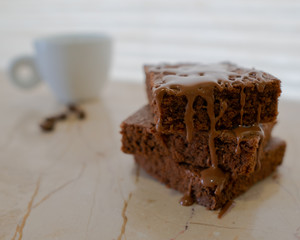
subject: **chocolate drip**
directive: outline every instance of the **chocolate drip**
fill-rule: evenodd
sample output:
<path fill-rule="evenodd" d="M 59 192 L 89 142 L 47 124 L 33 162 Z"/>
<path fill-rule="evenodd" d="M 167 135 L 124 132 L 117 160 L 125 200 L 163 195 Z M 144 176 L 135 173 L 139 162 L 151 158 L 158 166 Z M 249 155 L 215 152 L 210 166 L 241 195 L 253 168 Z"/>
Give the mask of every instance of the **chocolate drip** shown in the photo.
<path fill-rule="evenodd" d="M 260 104 L 258 105 L 257 114 L 257 122 L 259 123 L 261 119 L 261 111 L 262 105 Z"/>
<path fill-rule="evenodd" d="M 260 83 L 263 77 L 263 73 L 251 70 L 241 75 L 238 68 L 234 65 L 227 63 L 221 63 L 219 64 L 204 65 L 198 64 L 190 64 L 170 66 L 164 65 L 152 68 L 150 71 L 162 74 L 162 82 L 153 88 L 154 98 L 158 107 L 158 121 L 156 127 L 159 132 L 162 128 L 161 113 L 161 107 L 165 94 L 169 92 L 177 96 L 184 96 L 187 101 L 185 112 L 184 121 L 186 128 L 186 133 L 187 141 L 191 143 L 194 133 L 194 117 L 195 113 L 193 106 L 195 100 L 198 95 L 206 101 L 207 107 L 207 113 L 210 121 L 209 138 L 209 149 L 210 153 L 211 167 L 201 172 L 201 183 L 206 187 L 216 188 L 215 193 L 216 195 L 220 194 L 223 188 L 225 180 L 225 175 L 222 170 L 218 166 L 218 162 L 215 145 L 215 139 L 218 134 L 216 127 L 217 123 L 227 110 L 227 104 L 225 101 L 220 103 L 220 108 L 219 115 L 216 117 L 214 110 L 215 98 L 215 90 L 223 91 L 224 88 L 233 88 L 233 83 L 237 83 L 241 84 L 241 95 L 240 99 L 241 111 L 241 117 L 240 122 L 242 126 L 243 116 L 246 95 L 244 91 L 246 84 L 241 80 L 250 79 L 255 82 L 259 92 L 263 91 L 265 85 Z M 244 129 L 235 130 L 238 136 L 243 135 Z M 183 197 L 182 202 L 189 202 L 188 195 Z M 259 116 L 257 119 L 259 123 L 260 120 L 261 104 L 258 111 Z M 239 138 L 238 141 L 238 147 L 239 145 Z"/>
<path fill-rule="evenodd" d="M 195 201 L 193 197 L 192 196 L 192 184 L 193 178 L 191 178 L 188 188 L 188 190 L 180 200 L 179 203 L 183 206 L 189 206 L 193 205 Z"/>
<path fill-rule="evenodd" d="M 215 193 L 217 195 L 219 195 L 223 189 L 225 183 L 226 175 L 220 168 L 212 166 L 212 167 L 206 169 L 201 172 L 201 177 L 200 181 L 202 185 L 208 187 L 212 188 L 216 188 Z"/>
<path fill-rule="evenodd" d="M 193 104 L 195 100 L 195 94 L 190 94 L 187 99 L 188 101 L 186 107 L 185 115 L 184 119 L 186 126 L 186 137 L 188 142 L 192 142 L 191 141 L 193 137 L 193 132 L 194 128 L 193 117 L 195 113 L 193 108 Z"/>
<path fill-rule="evenodd" d="M 161 112 L 161 107 L 165 94 L 170 93 L 179 96 L 185 96 L 187 101 L 186 109 L 184 119 L 186 127 L 186 132 L 187 138 L 190 142 L 192 139 L 194 127 L 194 113 L 193 105 L 196 98 L 198 95 L 208 102 L 209 94 L 214 95 L 214 90 L 217 89 L 222 92 L 224 88 L 233 88 L 234 84 L 238 83 L 241 87 L 241 95 L 240 99 L 241 111 L 241 116 L 240 125 L 243 125 L 242 122 L 246 97 L 244 90 L 247 84 L 243 80 L 248 79 L 255 83 L 259 92 L 263 92 L 266 84 L 264 74 L 263 72 L 250 69 L 241 74 L 240 73 L 240 69 L 235 65 L 228 63 L 220 63 L 218 64 L 212 64 L 208 65 L 198 64 L 163 65 L 159 65 L 155 67 L 150 67 L 148 71 L 155 73 L 162 74 L 162 81 L 153 87 L 154 99 L 158 108 L 158 121 L 156 127 L 158 131 L 162 130 Z M 259 115 L 257 119 L 261 120 Z"/>
<path fill-rule="evenodd" d="M 264 78 L 264 74 L 266 74 L 260 71 L 256 71 L 258 72 L 250 72 L 249 75 L 251 77 L 256 77 L 256 86 L 257 90 L 261 93 L 264 91 L 266 84 L 267 83 L 263 80 Z"/>
<path fill-rule="evenodd" d="M 193 205 L 195 201 L 194 200 L 191 196 L 190 194 L 184 194 L 184 195 L 180 200 L 180 204 L 183 206 L 189 206 Z"/>
<path fill-rule="evenodd" d="M 226 101 L 222 101 L 224 102 L 221 102 L 220 107 L 220 111 L 218 117 L 216 118 L 216 122 L 218 122 L 223 116 L 227 109 L 228 105 Z"/>
<path fill-rule="evenodd" d="M 256 79 L 256 87 L 259 93 L 263 93 L 264 89 L 265 89 L 266 83 L 263 79 L 264 79 L 264 74 L 266 73 L 260 72 L 250 72 L 249 75 L 252 76 L 256 77 L 257 81 Z M 260 123 L 261 117 L 261 111 L 262 105 L 259 101 L 259 104 L 257 110 L 257 123 Z"/>
<path fill-rule="evenodd" d="M 243 125 L 243 119 L 244 109 L 246 97 L 245 90 L 245 85 L 242 85 L 241 89 L 240 98 L 241 111 L 240 112 L 240 125 Z"/>

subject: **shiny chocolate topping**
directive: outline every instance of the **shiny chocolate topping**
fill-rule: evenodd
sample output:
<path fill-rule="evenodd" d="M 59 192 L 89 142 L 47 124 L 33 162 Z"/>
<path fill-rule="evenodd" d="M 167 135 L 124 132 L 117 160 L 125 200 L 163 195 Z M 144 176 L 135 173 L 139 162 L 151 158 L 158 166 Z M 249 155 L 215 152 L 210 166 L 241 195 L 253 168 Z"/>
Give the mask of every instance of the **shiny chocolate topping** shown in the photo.
<path fill-rule="evenodd" d="M 170 93 L 177 96 L 185 96 L 187 100 L 185 115 L 184 119 L 186 127 L 187 140 L 192 141 L 194 125 L 193 120 L 195 112 L 193 106 L 195 100 L 197 96 L 202 97 L 207 103 L 207 112 L 211 122 L 210 127 L 215 126 L 217 122 L 222 116 L 221 112 L 218 118 L 215 117 L 214 108 L 215 99 L 214 98 L 214 90 L 217 89 L 221 91 L 225 88 L 232 88 L 238 83 L 240 87 L 240 103 L 241 107 L 240 126 L 243 122 L 243 115 L 245 102 L 246 100 L 245 87 L 248 81 L 254 82 L 259 92 L 263 92 L 267 78 L 265 78 L 265 73 L 251 69 L 241 69 L 230 63 L 209 64 L 211 65 L 197 64 L 164 65 L 153 66 L 149 68 L 149 72 L 157 73 L 162 80 L 157 82 L 152 90 L 154 94 L 154 98 L 157 103 L 158 108 L 160 108 L 164 95 Z M 162 126 L 162 122 L 158 121 L 157 126 L 157 130 L 160 131 Z M 261 106 L 257 118 L 259 121 L 260 119 Z M 157 112 L 161 114 L 161 109 Z M 161 119 L 159 115 L 157 119 Z"/>
<path fill-rule="evenodd" d="M 188 141 L 191 142 L 194 134 L 194 118 L 195 112 L 193 106 L 197 96 L 203 97 L 207 104 L 207 113 L 210 120 L 209 141 L 209 149 L 210 153 L 211 167 L 201 172 L 201 181 L 204 186 L 215 187 L 215 194 L 220 194 L 223 188 L 225 180 L 225 174 L 222 170 L 218 168 L 218 161 L 214 141 L 219 132 L 216 129 L 217 122 L 225 114 L 227 107 L 226 101 L 221 102 L 220 112 L 217 117 L 214 112 L 215 96 L 215 88 L 222 92 L 224 88 L 233 88 L 237 83 L 240 87 L 240 102 L 241 110 L 240 123 L 242 126 L 243 120 L 244 107 L 246 99 L 245 86 L 250 81 L 255 83 L 258 91 L 263 92 L 266 80 L 265 73 L 251 69 L 242 69 L 230 63 L 209 64 L 210 65 L 197 64 L 161 65 L 150 67 L 149 71 L 159 74 L 160 82 L 159 80 L 153 88 L 154 98 L 159 109 L 158 113 L 162 113 L 160 107 L 162 104 L 163 98 L 166 94 L 170 93 L 177 96 L 185 96 L 187 103 L 185 111 L 184 121 L 186 128 L 186 136 Z M 234 130 L 238 143 L 237 152 L 239 152 L 239 141 L 240 137 L 245 135 L 248 131 L 257 130 L 256 126 L 247 129 L 240 127 Z M 162 122 L 158 121 L 156 127 L 159 132 L 162 128 Z M 259 105 L 257 121 L 260 122 L 261 105 Z M 158 119 L 162 118 L 158 115 Z"/>
<path fill-rule="evenodd" d="M 186 192 L 180 200 L 179 203 L 183 206 L 190 206 L 194 204 L 194 202 L 195 202 L 193 197 L 192 196 L 192 184 L 193 178 L 191 178 L 190 181 L 187 192 Z"/>
<path fill-rule="evenodd" d="M 216 188 L 215 193 L 217 195 L 219 195 L 224 187 L 225 182 L 226 178 L 226 175 L 220 168 L 211 166 L 213 167 L 211 167 L 206 169 L 201 172 L 201 178 L 200 180 L 203 186 L 211 187 L 212 188 Z"/>
<path fill-rule="evenodd" d="M 179 203 L 183 206 L 189 206 L 193 205 L 195 201 L 194 200 L 191 195 L 192 194 L 186 193 L 185 193 L 182 198 L 181 198 Z"/>

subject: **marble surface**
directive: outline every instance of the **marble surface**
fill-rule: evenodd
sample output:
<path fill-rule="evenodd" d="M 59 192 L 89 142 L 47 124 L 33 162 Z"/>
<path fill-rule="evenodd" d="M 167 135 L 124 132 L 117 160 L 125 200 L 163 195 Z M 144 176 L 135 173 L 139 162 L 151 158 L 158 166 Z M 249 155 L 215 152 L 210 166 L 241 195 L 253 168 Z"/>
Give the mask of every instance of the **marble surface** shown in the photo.
<path fill-rule="evenodd" d="M 52 239 L 77 240 L 109 239 L 113 240 L 158 239 L 170 240 L 175 239 L 300 239 L 300 138 L 299 117 L 300 103 L 281 100 L 279 122 L 274 134 L 287 140 L 288 146 L 284 162 L 275 175 L 252 187 L 250 191 L 236 199 L 236 206 L 220 220 L 216 211 L 209 211 L 200 206 L 182 207 L 177 203 L 181 195 L 177 192 L 167 188 L 136 167 L 131 156 L 123 154 L 120 150 L 120 141 L 119 126 L 122 120 L 146 103 L 144 85 L 121 83 L 110 83 L 103 92 L 100 101 L 84 104 L 88 116 L 86 120 L 70 119 L 57 125 L 56 131 L 45 134 L 40 131 L 38 124 L 44 117 L 60 111 L 63 107 L 56 103 L 52 95 L 44 85 L 32 91 L 23 91 L 16 89 L 1 75 L 0 84 L 1 133 L 0 138 L 0 240 L 48 240 Z"/>

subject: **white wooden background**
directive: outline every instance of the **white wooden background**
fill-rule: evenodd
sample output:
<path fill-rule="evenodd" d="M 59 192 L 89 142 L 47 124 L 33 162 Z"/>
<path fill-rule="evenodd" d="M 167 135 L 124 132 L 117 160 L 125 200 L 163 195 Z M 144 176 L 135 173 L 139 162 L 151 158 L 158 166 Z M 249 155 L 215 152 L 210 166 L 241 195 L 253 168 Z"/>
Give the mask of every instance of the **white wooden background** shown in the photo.
<path fill-rule="evenodd" d="M 191 61 L 212 62 L 224 60 L 230 60 L 246 66 L 253 66 L 267 71 L 283 79 L 284 97 L 300 97 L 300 1 L 294 0 L 213 0 L 208 1 L 200 0 L 171 1 L 155 0 L 112 0 L 108 1 L 94 0 L 0 0 L 0 68 L 6 68 L 11 58 L 22 53 L 32 53 L 31 41 L 36 37 L 53 33 L 68 32 L 89 32 L 100 31 L 106 32 L 113 36 L 115 43 L 112 76 L 113 80 L 138 81 L 143 81 L 142 64 L 147 62 L 176 61 Z"/>

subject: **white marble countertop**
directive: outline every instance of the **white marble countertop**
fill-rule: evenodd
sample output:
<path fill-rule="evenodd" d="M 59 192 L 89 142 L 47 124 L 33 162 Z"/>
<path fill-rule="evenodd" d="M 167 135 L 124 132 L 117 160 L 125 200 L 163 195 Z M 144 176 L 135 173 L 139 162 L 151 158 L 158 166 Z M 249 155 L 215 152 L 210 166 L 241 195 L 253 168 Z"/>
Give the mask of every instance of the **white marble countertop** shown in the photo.
<path fill-rule="evenodd" d="M 210 211 L 200 206 L 182 207 L 178 203 L 181 194 L 167 188 L 135 166 L 132 156 L 123 154 L 120 150 L 120 141 L 119 126 L 122 120 L 146 103 L 144 86 L 136 84 L 118 83 L 110 83 L 102 94 L 102 98 L 97 102 L 84 105 L 88 115 L 87 119 L 83 121 L 72 119 L 59 123 L 55 132 L 45 134 L 41 132 L 38 125 L 43 118 L 62 109 L 55 101 L 49 91 L 44 86 L 28 92 L 15 89 L 0 75 L 0 107 L 1 111 L 0 160 L 0 240 L 48 240 L 53 239 L 74 240 L 113 239 L 117 240 L 154 239 L 176 240 L 187 239 L 300 239 L 300 136 L 299 118 L 300 103 L 281 101 L 279 122 L 274 134 L 287 140 L 288 146 L 283 165 L 278 170 L 276 178 L 271 177 L 253 187 L 245 194 L 236 199 L 236 206 L 221 219 L 217 219 L 218 212 Z"/>

